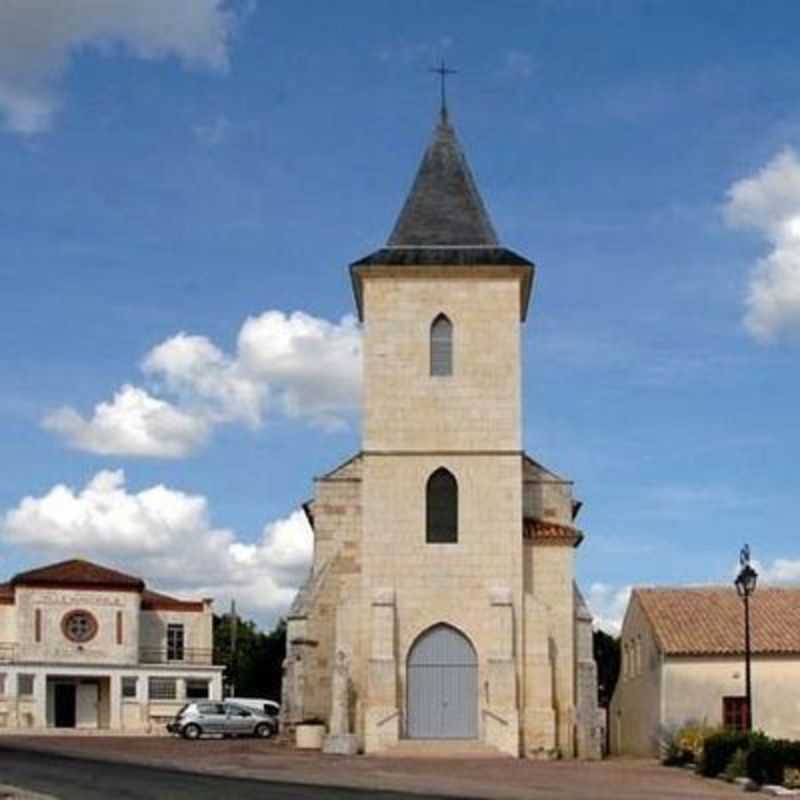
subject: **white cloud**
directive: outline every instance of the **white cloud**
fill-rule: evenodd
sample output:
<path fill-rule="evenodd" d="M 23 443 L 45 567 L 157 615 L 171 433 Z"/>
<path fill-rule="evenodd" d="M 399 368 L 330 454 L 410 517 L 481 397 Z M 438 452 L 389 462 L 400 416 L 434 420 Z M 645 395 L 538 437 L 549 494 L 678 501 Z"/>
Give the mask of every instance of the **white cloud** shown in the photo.
<path fill-rule="evenodd" d="M 238 366 L 255 381 L 266 382 L 286 416 L 305 418 L 327 429 L 337 429 L 345 423 L 339 412 L 357 408 L 360 401 L 361 371 L 361 334 L 354 317 L 347 315 L 337 325 L 299 312 L 287 316 L 278 311 L 269 311 L 259 316 L 248 318 L 240 331 L 238 342 Z"/>
<path fill-rule="evenodd" d="M 783 331 L 800 327 L 800 161 L 794 150 L 790 148 L 781 153 L 755 174 L 734 183 L 728 191 L 725 212 L 728 222 L 734 226 L 754 228 L 762 233 L 770 243 L 772 250 L 754 266 L 749 280 L 745 324 L 752 335 L 763 341 L 770 340 Z"/>
<path fill-rule="evenodd" d="M 361 333 L 352 315 L 334 323 L 299 312 L 269 311 L 246 320 L 239 331 L 236 355 L 229 356 L 206 337 L 181 332 L 153 348 L 142 361 L 141 370 L 151 382 L 150 391 L 125 384 L 111 402 L 100 402 L 88 419 L 69 406 L 46 415 L 43 427 L 59 434 L 74 448 L 102 454 L 166 457 L 183 457 L 204 444 L 216 424 L 241 423 L 257 429 L 268 413 L 297 419 L 328 431 L 346 427 L 348 418 L 359 407 L 361 375 Z"/>
<path fill-rule="evenodd" d="M 590 586 L 586 600 L 594 618 L 594 627 L 615 635 L 619 634 L 632 589 L 630 585 L 616 587 L 597 581 Z"/>
<path fill-rule="evenodd" d="M 125 384 L 116 394 L 111 402 L 102 402 L 96 405 L 91 419 L 87 420 L 70 407 L 64 407 L 47 414 L 42 423 L 43 427 L 64 437 L 70 445 L 78 449 L 104 455 L 128 455 L 170 458 L 183 457 L 206 441 L 209 431 L 208 423 L 204 419 L 181 410 L 167 402 L 152 396 L 144 390 Z"/>
<path fill-rule="evenodd" d="M 123 471 L 99 471 L 80 491 L 59 483 L 40 497 L 26 497 L 0 519 L 2 539 L 47 559 L 81 556 L 144 578 L 152 588 L 187 596 L 214 596 L 220 609 L 233 597 L 242 610 L 267 625 L 287 609 L 306 574 L 312 557 L 312 533 L 301 510 L 266 525 L 256 541 L 246 542 L 229 529 L 212 527 L 206 498 L 158 485 L 136 492 L 127 489 Z"/>
<path fill-rule="evenodd" d="M 228 61 L 227 50 L 236 17 L 224 0 L 45 0 L 4 0 L 0 5 L 0 111 L 5 113 L 7 126 L 13 131 L 24 134 L 33 134 L 47 129 L 60 103 L 58 84 L 72 56 L 82 49 L 93 48 L 109 54 L 119 47 L 136 58 L 151 60 L 174 57 L 190 68 L 199 67 L 220 71 L 227 69 Z"/>
<path fill-rule="evenodd" d="M 753 560 L 753 565 L 759 575 L 759 581 L 764 584 L 780 585 L 785 584 L 800 584 L 800 559 L 782 558 L 776 558 L 770 563 L 764 563 Z M 733 576 L 737 574 L 740 568 L 738 562 L 732 572 Z"/>

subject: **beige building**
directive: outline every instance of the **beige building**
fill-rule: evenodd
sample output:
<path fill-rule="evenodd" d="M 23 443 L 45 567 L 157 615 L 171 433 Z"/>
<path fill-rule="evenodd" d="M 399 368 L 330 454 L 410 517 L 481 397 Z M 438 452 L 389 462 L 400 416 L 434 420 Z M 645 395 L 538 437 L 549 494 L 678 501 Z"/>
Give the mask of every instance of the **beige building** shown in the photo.
<path fill-rule="evenodd" d="M 635 589 L 631 596 L 621 632 L 622 660 L 621 672 L 610 707 L 609 720 L 612 752 L 620 754 L 657 754 L 659 733 L 692 722 L 740 729 L 746 720 L 743 604 L 733 587 Z M 751 597 L 753 727 L 771 735 L 800 740 L 800 589 L 761 587 Z"/>
<path fill-rule="evenodd" d="M 0 728 L 72 728 L 163 732 L 163 725 L 188 698 L 221 698 L 222 667 L 212 665 L 212 613 L 210 600 L 184 601 L 149 590 L 141 579 L 82 560 L 71 560 L 18 574 L 0 588 Z"/>
<path fill-rule="evenodd" d="M 350 265 L 357 310 L 364 326 L 363 450 L 315 482 L 315 498 L 305 506 L 315 539 L 313 567 L 289 614 L 283 713 L 291 724 L 313 716 L 332 720 L 332 670 L 346 668 L 349 682 L 348 728 L 367 752 L 379 752 L 405 739 L 478 740 L 513 755 L 597 757 L 602 739 L 592 647 L 591 617 L 574 583 L 574 556 L 583 536 L 574 523 L 581 504 L 574 498 L 571 483 L 538 463 L 522 451 L 521 336 L 533 287 L 534 264 L 499 243 L 445 110 L 387 245 Z"/>

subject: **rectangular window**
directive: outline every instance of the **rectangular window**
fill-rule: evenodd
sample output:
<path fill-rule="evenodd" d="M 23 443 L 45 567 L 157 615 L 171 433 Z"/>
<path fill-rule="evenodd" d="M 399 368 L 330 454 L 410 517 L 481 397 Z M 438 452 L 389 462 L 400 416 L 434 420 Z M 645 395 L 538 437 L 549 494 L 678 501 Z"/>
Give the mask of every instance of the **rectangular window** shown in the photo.
<path fill-rule="evenodd" d="M 173 700 L 177 699 L 177 684 L 175 679 L 171 678 L 163 678 L 151 677 L 149 680 L 149 696 L 151 700 Z"/>
<path fill-rule="evenodd" d="M 168 624 L 167 631 L 167 661 L 184 661 L 184 628 L 183 624 Z"/>
<path fill-rule="evenodd" d="M 731 696 L 727 697 L 723 697 L 723 725 L 727 730 L 741 732 L 747 730 L 748 712 L 747 701 L 746 697 L 738 696 Z"/>
<path fill-rule="evenodd" d="M 132 699 L 137 697 L 137 683 L 138 679 L 135 677 L 122 677 L 121 690 L 123 698 Z"/>
<path fill-rule="evenodd" d="M 207 680 L 191 679 L 187 679 L 186 684 L 186 695 L 187 699 L 205 699 L 209 698 L 209 683 Z"/>
<path fill-rule="evenodd" d="M 18 695 L 21 697 L 31 697 L 34 693 L 34 675 L 26 674 L 20 674 L 18 677 Z"/>
<path fill-rule="evenodd" d="M 122 611 L 116 611 L 116 642 L 119 646 L 123 644 L 123 615 Z"/>
<path fill-rule="evenodd" d="M 4 697 L 6 694 L 6 674 L 0 672 L 0 697 Z"/>
<path fill-rule="evenodd" d="M 35 609 L 34 622 L 34 628 L 35 642 L 39 644 L 42 640 L 42 613 L 41 609 Z"/>

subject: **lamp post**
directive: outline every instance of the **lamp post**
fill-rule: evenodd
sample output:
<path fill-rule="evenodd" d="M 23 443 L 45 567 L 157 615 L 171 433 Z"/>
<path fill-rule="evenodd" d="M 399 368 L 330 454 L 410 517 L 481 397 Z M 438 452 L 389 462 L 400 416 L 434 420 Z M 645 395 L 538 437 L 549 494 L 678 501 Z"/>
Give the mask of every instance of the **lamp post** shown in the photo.
<path fill-rule="evenodd" d="M 751 652 L 750 629 L 750 616 L 749 601 L 756 588 L 758 574 L 750 563 L 750 551 L 749 546 L 745 544 L 741 550 L 739 559 L 740 570 L 734 582 L 738 595 L 743 600 L 744 608 L 745 632 L 745 664 L 746 720 L 746 731 L 752 731 L 752 704 L 751 681 Z"/>

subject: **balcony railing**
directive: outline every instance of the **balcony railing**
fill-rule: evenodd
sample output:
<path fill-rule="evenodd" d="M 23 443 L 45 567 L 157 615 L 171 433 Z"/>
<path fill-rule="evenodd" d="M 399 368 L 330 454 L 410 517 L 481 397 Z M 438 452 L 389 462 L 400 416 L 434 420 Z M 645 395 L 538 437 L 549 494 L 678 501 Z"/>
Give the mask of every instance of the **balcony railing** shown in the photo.
<path fill-rule="evenodd" d="M 145 664 L 166 664 L 211 665 L 213 661 L 213 651 L 209 648 L 180 648 L 176 649 L 162 648 L 146 648 L 140 648 L 140 663 Z"/>
<path fill-rule="evenodd" d="M 0 663 L 13 663 L 16 659 L 16 644 L 12 643 L 0 642 Z"/>

